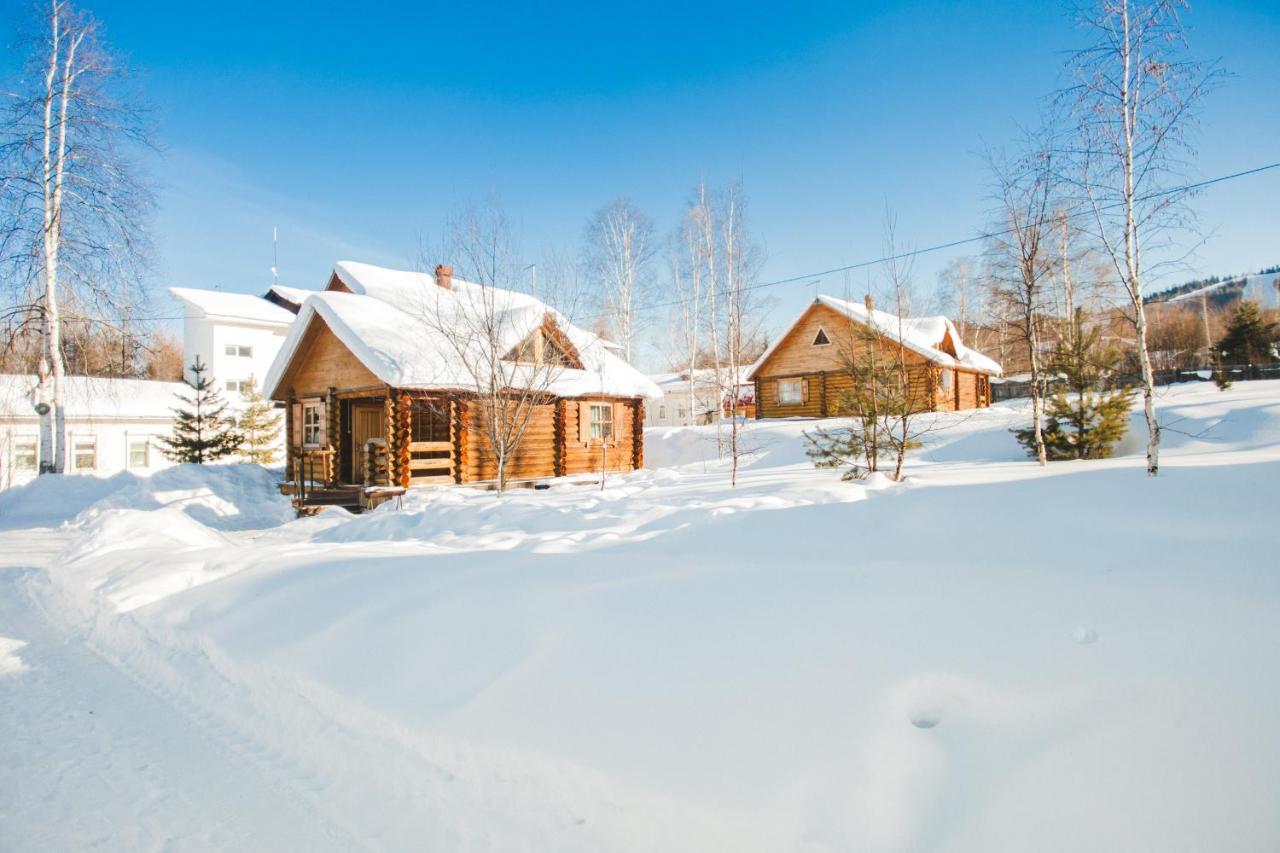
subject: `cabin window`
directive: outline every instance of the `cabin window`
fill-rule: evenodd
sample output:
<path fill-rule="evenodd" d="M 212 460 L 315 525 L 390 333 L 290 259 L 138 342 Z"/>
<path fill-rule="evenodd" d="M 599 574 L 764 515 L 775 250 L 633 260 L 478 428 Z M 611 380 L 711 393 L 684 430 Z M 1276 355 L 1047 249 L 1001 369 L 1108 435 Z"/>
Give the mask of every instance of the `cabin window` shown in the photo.
<path fill-rule="evenodd" d="M 415 400 L 412 412 L 412 442 L 441 442 L 450 440 L 449 407 L 447 402 L 438 402 L 430 400 Z"/>
<path fill-rule="evenodd" d="M 953 388 L 953 371 L 945 368 L 941 372 L 939 385 L 942 392 L 947 393 L 951 392 Z"/>
<path fill-rule="evenodd" d="M 778 403 L 784 405 L 798 405 L 803 403 L 804 395 L 804 379 L 784 379 L 778 381 Z"/>
<path fill-rule="evenodd" d="M 303 445 L 307 447 L 318 447 L 320 443 L 320 431 L 321 421 L 319 404 L 304 404 L 302 412 L 302 431 Z"/>
<path fill-rule="evenodd" d="M 252 358 L 252 347 L 243 345 L 227 344 L 224 349 L 225 355 L 233 357 L 237 357 Z"/>
<path fill-rule="evenodd" d="M 611 403 L 591 403 L 589 407 L 589 435 L 592 440 L 607 441 L 613 439 L 613 409 Z"/>
<path fill-rule="evenodd" d="M 13 466 L 15 471 L 36 471 L 38 464 L 38 439 L 33 436 L 22 436 L 14 438 L 13 453 Z"/>
<path fill-rule="evenodd" d="M 150 467 L 149 459 L 150 447 L 150 436 L 128 436 L 128 468 L 133 469 L 144 469 Z"/>
<path fill-rule="evenodd" d="M 76 437 L 73 442 L 73 459 L 75 471 L 90 471 L 96 469 L 96 437 L 92 436 Z"/>
<path fill-rule="evenodd" d="M 819 329 L 813 341 L 813 346 L 827 346 L 831 343 L 824 329 L 820 328 Z"/>

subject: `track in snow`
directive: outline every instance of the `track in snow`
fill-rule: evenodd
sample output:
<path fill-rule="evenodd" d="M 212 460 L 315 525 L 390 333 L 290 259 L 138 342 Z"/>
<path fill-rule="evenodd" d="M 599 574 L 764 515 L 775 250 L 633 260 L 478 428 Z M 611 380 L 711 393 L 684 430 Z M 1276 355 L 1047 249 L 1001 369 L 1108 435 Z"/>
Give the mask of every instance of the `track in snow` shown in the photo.
<path fill-rule="evenodd" d="M 295 790 L 286 770 L 275 772 L 212 728 L 203 726 L 188 712 L 120 671 L 79 640 L 45 618 L 23 589 L 23 580 L 32 570 L 0 561 L 0 637 L 26 642 L 16 653 L 28 669 L 0 675 L 0 766 L 11 769 L 0 781 L 0 848 L 11 851 L 215 849 L 339 851 L 356 846 Z M 10 532 L 49 555 L 61 543 L 56 533 Z"/>

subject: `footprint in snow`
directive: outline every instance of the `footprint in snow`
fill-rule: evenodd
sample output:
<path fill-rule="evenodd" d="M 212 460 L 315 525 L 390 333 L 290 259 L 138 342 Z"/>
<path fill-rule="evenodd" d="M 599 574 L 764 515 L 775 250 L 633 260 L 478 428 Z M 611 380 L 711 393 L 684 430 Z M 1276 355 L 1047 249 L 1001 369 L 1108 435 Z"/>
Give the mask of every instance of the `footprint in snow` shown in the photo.
<path fill-rule="evenodd" d="M 1094 644 L 1099 638 L 1099 634 L 1095 629 L 1085 626 L 1079 626 L 1074 631 L 1072 637 L 1077 644 L 1084 645 Z"/>

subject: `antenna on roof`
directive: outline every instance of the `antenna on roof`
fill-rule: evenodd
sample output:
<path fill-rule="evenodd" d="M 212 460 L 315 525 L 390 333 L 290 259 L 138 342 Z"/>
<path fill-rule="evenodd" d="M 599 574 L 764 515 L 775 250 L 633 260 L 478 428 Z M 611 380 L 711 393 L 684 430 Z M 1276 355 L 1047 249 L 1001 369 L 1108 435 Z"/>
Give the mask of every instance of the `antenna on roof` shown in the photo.
<path fill-rule="evenodd" d="M 278 227 L 273 225 L 273 263 L 271 267 L 271 271 L 273 278 L 273 286 L 278 285 Z"/>

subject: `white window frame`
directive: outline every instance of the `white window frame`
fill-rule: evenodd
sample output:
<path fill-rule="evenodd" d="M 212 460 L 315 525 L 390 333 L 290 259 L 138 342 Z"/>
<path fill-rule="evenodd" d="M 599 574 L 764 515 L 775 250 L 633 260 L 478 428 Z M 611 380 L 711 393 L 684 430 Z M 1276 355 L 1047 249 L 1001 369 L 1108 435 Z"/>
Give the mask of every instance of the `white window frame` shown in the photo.
<path fill-rule="evenodd" d="M 73 435 L 71 443 L 71 456 L 74 471 L 94 471 L 98 469 L 97 463 L 98 455 L 98 443 L 96 435 Z M 81 466 L 79 459 L 81 452 L 81 443 L 92 446 L 93 464 L 89 466 Z"/>
<path fill-rule="evenodd" d="M 224 344 L 224 355 L 231 357 L 252 358 L 252 346 L 248 345 L 230 344 Z"/>
<path fill-rule="evenodd" d="M 613 404 L 606 402 L 590 402 L 588 406 L 588 435 L 592 441 L 608 442 L 613 440 Z"/>
<path fill-rule="evenodd" d="M 244 381 L 240 380 L 229 380 L 225 381 L 226 389 L 229 393 L 236 393 L 238 394 L 242 392 Z"/>
<path fill-rule="evenodd" d="M 802 405 L 804 401 L 804 379 L 778 379 L 778 405 Z M 794 388 L 794 395 L 787 393 L 789 388 Z"/>
<path fill-rule="evenodd" d="M 320 444 L 321 416 L 320 403 L 303 403 L 301 415 L 303 448 L 318 448 Z M 314 422 L 309 422 L 309 416 L 314 412 Z M 308 441 L 309 437 L 313 440 Z"/>
<path fill-rule="evenodd" d="M 11 449 L 11 465 L 14 472 L 26 472 L 35 473 L 39 471 L 40 455 L 40 443 L 38 435 L 18 435 L 13 438 Z M 18 461 L 21 455 L 26 455 L 19 450 L 19 444 L 25 445 L 29 441 L 32 449 L 30 455 L 33 464 L 30 468 L 19 465 Z"/>
<path fill-rule="evenodd" d="M 140 435 L 131 433 L 126 435 L 126 469 L 131 470 L 150 469 L 151 436 L 147 434 Z M 135 464 L 133 459 L 134 449 L 137 443 L 141 443 L 144 460 L 142 464 Z"/>

